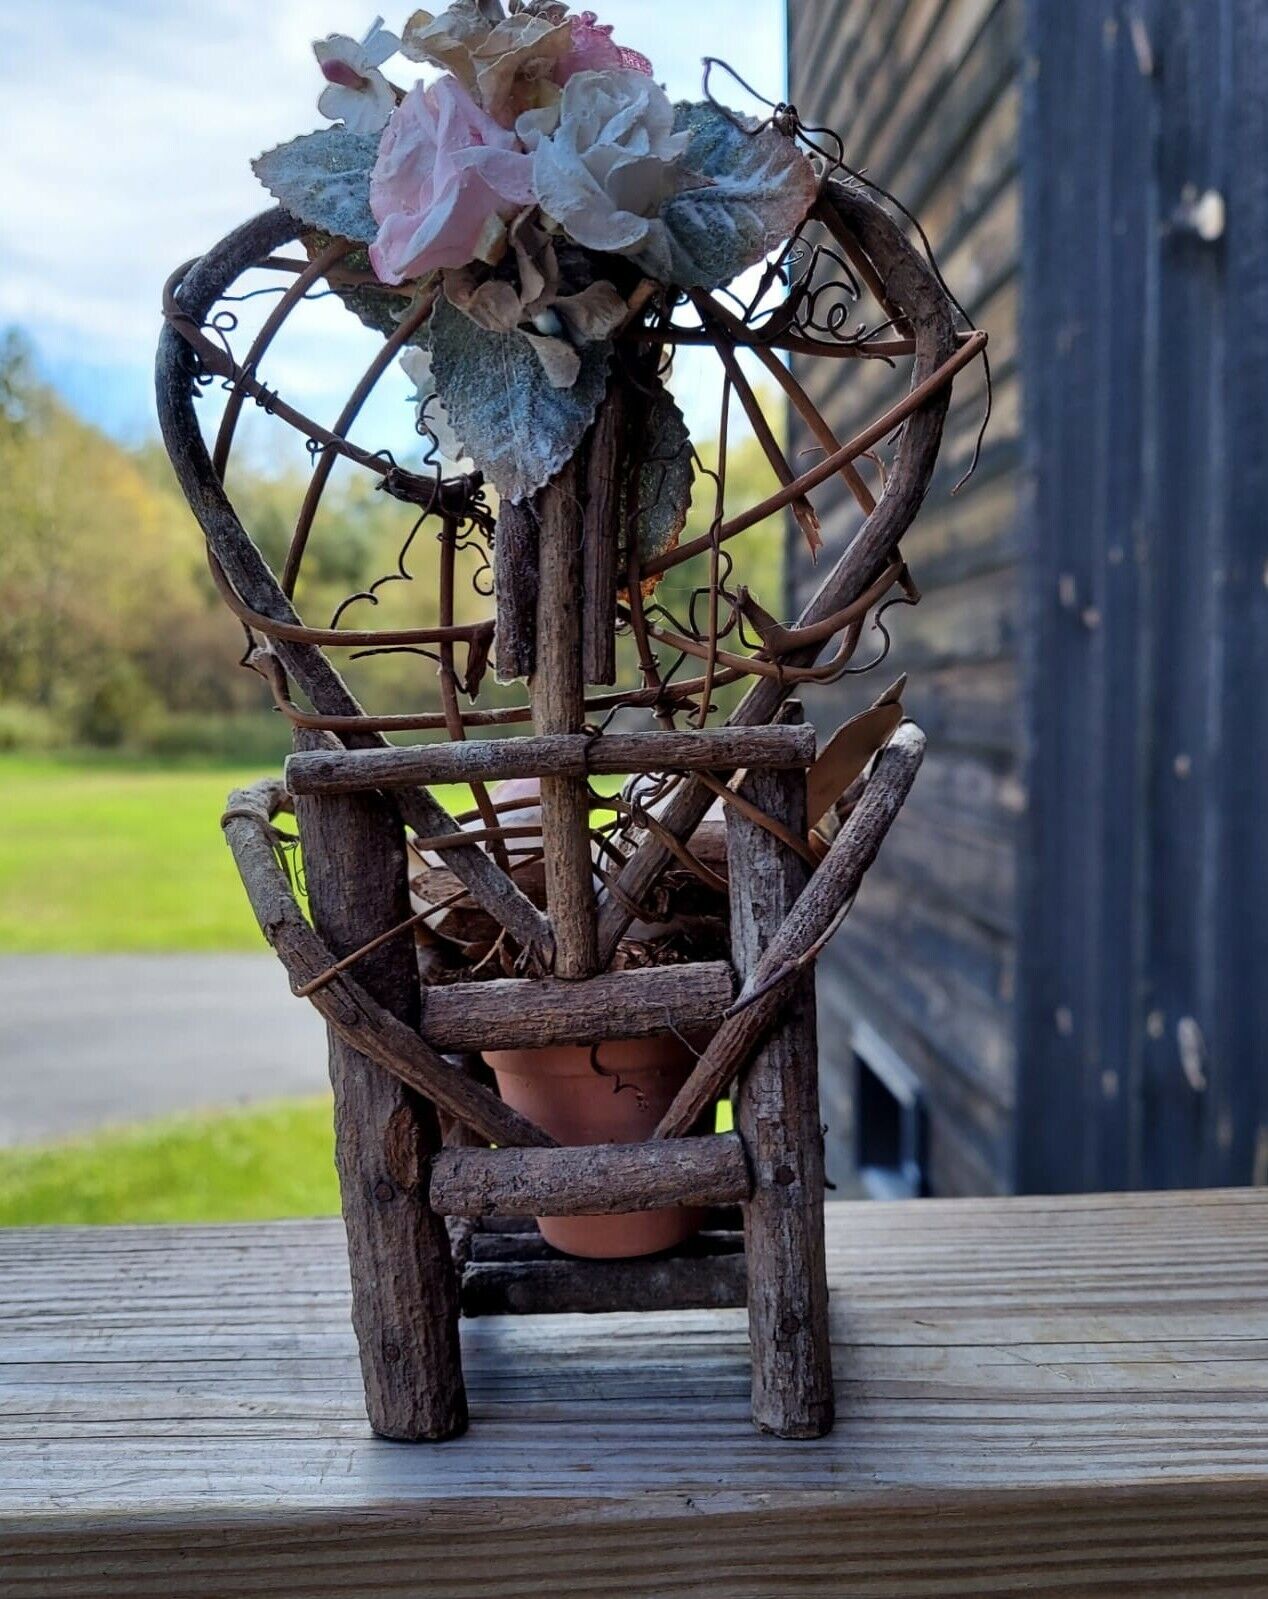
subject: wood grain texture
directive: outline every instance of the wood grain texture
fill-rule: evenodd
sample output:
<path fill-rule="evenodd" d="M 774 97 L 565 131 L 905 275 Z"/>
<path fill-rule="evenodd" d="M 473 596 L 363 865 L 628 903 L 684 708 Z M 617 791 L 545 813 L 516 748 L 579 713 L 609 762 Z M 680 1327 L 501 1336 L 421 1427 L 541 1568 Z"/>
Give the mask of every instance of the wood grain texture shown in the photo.
<path fill-rule="evenodd" d="M 531 676 L 535 668 L 538 583 L 538 523 L 532 504 L 507 501 L 500 503 L 495 529 L 493 555 L 496 614 L 495 640 L 496 678 L 503 683 Z"/>
<path fill-rule="evenodd" d="M 827 1249 L 840 1420 L 832 1436 L 811 1445 L 784 1444 L 752 1433 L 744 1311 L 480 1319 L 461 1328 L 473 1431 L 441 1448 L 404 1448 L 371 1438 L 364 1421 L 340 1224 L 336 1220 L 251 1226 L 0 1231 L 0 1567 L 6 1599 L 165 1599 L 176 1583 L 186 1599 L 265 1593 L 281 1599 L 415 1599 L 421 1585 L 456 1599 L 487 1599 L 494 1568 L 498 1593 L 516 1599 L 643 1593 L 757 1599 L 790 1592 L 833 1599 L 981 1599 L 984 1592 L 1053 1599 L 1174 1594 L 1251 1598 L 1268 1583 L 1268 1192 L 1248 1191 L 828 1206 Z"/>
<path fill-rule="evenodd" d="M 608 685 L 617 682 L 615 640 L 618 548 L 620 537 L 622 469 L 627 460 L 625 449 L 626 388 L 620 377 L 614 377 L 600 407 L 588 446 L 583 517 L 583 558 L 582 671 L 585 682 Z"/>
<path fill-rule="evenodd" d="M 325 750 L 291 756 L 286 765 L 286 785 L 291 794 L 341 792 L 480 780 L 494 781 L 535 776 L 583 777 L 589 774 L 618 774 L 767 767 L 805 767 L 816 759 L 815 729 L 770 727 L 723 728 L 633 734 L 616 732 L 594 737 L 579 733 L 363 750 Z"/>
<path fill-rule="evenodd" d="M 791 987 L 777 1021 L 740 1076 L 735 1106 L 736 1124 L 752 1167 L 752 1192 L 744 1211 L 754 1426 L 785 1438 L 819 1438 L 832 1428 L 834 1413 L 824 1245 L 824 1172 L 817 1069 L 817 1033 L 813 970 L 806 968 Z M 732 957 L 743 981 L 755 980 L 764 956 L 811 878 L 808 864 L 741 812 L 728 808 Z M 808 830 L 806 774 L 750 771 L 739 792 L 800 837 Z M 788 720 L 800 720 L 801 705 L 792 701 L 782 709 Z"/>
<path fill-rule="evenodd" d="M 1152 155 L 1147 141 L 1131 138 L 1158 86 L 1135 68 L 1129 28 L 1120 10 L 1116 43 L 1102 45 L 1100 27 L 1114 7 L 1076 24 L 1068 8 L 1006 0 L 790 0 L 789 97 L 808 121 L 848 131 L 852 148 L 866 152 L 866 171 L 920 217 L 950 287 L 989 336 L 995 406 L 979 470 L 959 494 L 949 492 L 967 465 L 985 399 L 977 368 L 957 378 L 936 476 L 902 548 L 924 597 L 917 611 L 891 611 L 893 647 L 885 671 L 912 671 L 904 708 L 927 730 L 933 758 L 952 752 L 987 776 L 1002 767 L 1014 779 L 1025 746 L 1048 740 L 1022 737 L 1026 686 L 1017 668 L 1026 640 L 1024 582 L 1018 577 L 1025 512 L 1017 398 L 1050 384 L 1081 417 L 1088 392 L 1047 349 L 1039 370 L 1018 374 L 1019 277 L 1025 240 L 1050 281 L 1024 297 L 1058 331 L 1076 319 L 1093 346 L 1087 283 L 1095 275 L 1129 306 L 1144 269 L 1101 267 L 1101 253 L 1142 250 L 1149 230 L 1130 213 L 1110 247 L 1087 195 L 1113 182 L 1102 166 L 1118 171 Z M 998 907 L 999 851 L 986 840 L 986 817 L 966 816 L 952 844 L 965 899 L 947 887 L 942 838 L 883 903 L 877 888 L 920 827 L 903 816 L 857 904 L 894 944 L 914 947 L 892 910 L 964 913 L 965 945 L 948 936 L 922 970 L 869 996 L 868 1019 L 920 1075 L 936 1142 L 974 1137 L 956 1097 L 965 1058 L 946 1046 L 958 1008 L 931 1019 L 928 1000 L 972 958 L 978 905 L 989 896 Z M 1123 161 L 1090 165 L 1076 196 L 1049 199 L 1070 213 L 1057 240 L 1018 220 L 1024 183 L 1046 193 L 1054 158 L 1070 168 L 1071 132 L 1023 157 L 1019 131 L 1023 86 L 1062 104 L 1086 150 L 1121 149 Z M 894 393 L 895 375 L 872 363 L 842 382 L 826 361 L 797 356 L 792 367 L 839 438 L 847 436 L 882 407 Z M 842 1111 L 830 1136 L 833 1170 L 847 1174 L 857 1155 L 847 1131 L 855 1061 L 848 1024 L 821 1035 L 820 1075 Z M 881 965 L 847 935 L 830 946 L 819 965 L 819 994 L 854 1012 L 861 985 Z M 808 711 L 824 733 L 869 702 L 869 680 L 862 676 L 806 698 Z M 830 551 L 848 544 L 862 521 L 850 496 L 833 483 L 816 497 Z M 1102 450 L 1116 466 L 1110 473 L 1066 471 L 1086 496 L 1140 461 L 1125 417 Z M 1116 82 L 1077 90 L 1074 57 L 1124 59 Z M 976 1192 L 1013 1184 L 1013 1139 L 1003 1138 L 976 1183 Z M 789 554 L 789 591 L 804 603 L 819 581 L 813 567 Z M 1100 522 L 1092 508 L 1056 518 L 1066 536 L 1086 541 Z M 994 1033 L 1012 1036 L 1017 1025 L 1010 991 L 992 999 Z M 1026 11 L 1044 19 L 1053 49 L 1022 41 Z M 789 456 L 815 445 L 810 429 L 792 416 Z M 1107 337 L 1099 344 L 1106 364 L 1120 373 L 1124 364 Z M 1039 584 L 1050 606 L 1057 581 L 1045 562 Z M 1064 440 L 1097 425 L 1072 416 Z M 1060 669 L 1045 679 L 1060 700 L 1066 677 Z M 1011 952 L 1016 936 L 1009 916 L 999 936 Z M 1109 105 L 1121 129 L 1111 137 L 1102 124 Z M 1069 777 L 1070 750 L 1064 745 L 1053 759 Z M 1080 434 L 1070 459 L 1093 459 Z M 1038 59 L 1045 63 L 1041 84 L 1025 70 Z M 1085 649 L 1110 648 L 1105 629 Z M 969 1067 L 973 1093 L 991 1090 Z M 1120 583 L 1134 566 L 1129 560 L 1111 574 Z M 1033 451 L 1040 437 L 1030 425 L 1025 440 Z M 1131 521 L 1110 515 L 1111 530 Z"/>
<path fill-rule="evenodd" d="M 421 1032 L 434 1049 L 445 1051 L 539 1048 L 555 1044 L 586 1044 L 616 1038 L 653 1036 L 670 1028 L 685 1032 L 715 1028 L 734 995 L 735 977 L 727 962 L 701 962 L 688 965 L 633 969 L 580 980 L 545 979 L 535 980 L 504 979 L 428 987 L 424 993 Z"/>
<path fill-rule="evenodd" d="M 539 526 L 539 577 L 536 663 L 530 683 L 534 730 L 539 734 L 579 734 L 585 722 L 582 646 L 583 532 L 580 492 L 587 459 L 583 449 L 538 494 L 533 503 Z M 547 908 L 555 941 L 554 975 L 567 979 L 588 977 L 599 968 L 594 885 L 589 828 L 589 792 L 584 777 L 542 776 L 540 790 Z"/>
<path fill-rule="evenodd" d="M 735 1133 L 726 1133 L 672 1141 L 591 1145 L 535 1151 L 507 1149 L 452 1149 L 435 1156 L 430 1185 L 431 1202 L 441 1214 L 469 1216 L 560 1216 L 605 1215 L 675 1206 L 718 1206 L 738 1203 L 750 1197 L 751 1183 L 743 1145 Z"/>
<path fill-rule="evenodd" d="M 335 1151 L 351 1274 L 353 1311 L 370 1425 L 384 1437 L 411 1441 L 451 1437 L 467 1428 L 467 1408 L 458 1335 L 458 1285 L 444 1221 L 428 1202 L 428 1162 L 441 1146 L 436 1108 L 329 1029 L 329 1068 L 334 1097 Z M 310 908 L 316 931 L 340 958 L 403 921 L 409 914 L 404 828 L 394 803 L 380 794 L 300 799 L 296 807 Z M 406 1027 L 418 1025 L 419 985 L 412 943 L 398 938 L 383 943 L 359 963 L 359 979 L 373 998 Z M 327 736 L 296 730 L 296 745 L 302 749 Z"/>

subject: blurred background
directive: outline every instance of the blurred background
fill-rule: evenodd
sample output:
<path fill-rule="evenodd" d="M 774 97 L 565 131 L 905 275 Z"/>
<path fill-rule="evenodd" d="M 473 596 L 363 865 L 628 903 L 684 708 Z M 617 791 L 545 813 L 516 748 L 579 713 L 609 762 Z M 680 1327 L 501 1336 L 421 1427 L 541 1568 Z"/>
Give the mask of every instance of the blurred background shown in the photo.
<path fill-rule="evenodd" d="M 958 379 L 941 472 L 905 552 L 926 597 L 896 621 L 891 675 L 911 673 L 906 706 L 930 733 L 930 753 L 909 808 L 820 970 L 822 1078 L 830 1173 L 841 1195 L 952 1194 L 1268 1181 L 1268 849 L 1262 824 L 1268 742 L 1261 702 L 1268 671 L 1268 5 L 1262 0 L 751 0 L 612 1 L 601 9 L 619 41 L 647 53 L 672 97 L 699 97 L 703 55 L 720 54 L 758 90 L 841 132 L 848 156 L 920 216 L 950 285 L 992 340 L 994 411 L 977 475 L 959 495 L 986 399 L 978 367 Z M 0 246 L 0 1223 L 245 1218 L 336 1210 L 322 1028 L 262 947 L 217 827 L 229 787 L 278 767 L 290 740 L 254 675 L 236 669 L 242 635 L 213 591 L 194 526 L 156 440 L 150 373 L 165 277 L 267 203 L 250 157 L 318 123 L 313 37 L 366 31 L 373 10 L 343 1 L 54 0 L 41 8 L 0 0 L 0 131 L 8 151 Z M 313 416 L 336 415 L 370 336 L 332 300 L 279 343 L 269 378 Z M 311 462 L 248 408 L 233 493 L 266 554 L 281 551 Z M 384 507 L 352 477 L 327 493 L 315 599 L 344 595 L 378 573 Z M 877 410 L 889 374 L 876 362 L 846 382 L 826 362 L 799 375 L 840 437 Z M 772 522 L 745 545 L 757 588 L 794 606 L 817 580 L 799 544 Z M 716 423 L 716 372 L 688 357 L 673 385 L 703 450 Z M 411 427 L 405 380 L 381 385 L 365 424 L 377 443 Z M 435 701 L 434 683 L 407 657 L 375 690 L 378 705 Z M 871 681 L 808 701 L 825 732 L 877 692 Z M 766 491 L 760 452 L 739 442 L 729 467 L 741 499 Z M 854 510 L 842 499 L 824 520 L 831 550 L 851 537 Z M 714 79 L 719 97 L 754 110 L 743 90 Z"/>

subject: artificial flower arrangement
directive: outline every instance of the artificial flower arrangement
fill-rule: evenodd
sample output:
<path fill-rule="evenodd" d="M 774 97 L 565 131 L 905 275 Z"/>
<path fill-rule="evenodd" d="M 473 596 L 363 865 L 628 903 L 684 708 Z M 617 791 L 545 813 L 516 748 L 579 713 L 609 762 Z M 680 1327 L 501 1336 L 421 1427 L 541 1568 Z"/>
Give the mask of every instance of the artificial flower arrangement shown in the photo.
<path fill-rule="evenodd" d="M 337 290 L 360 319 L 387 335 L 425 298 L 430 308 L 401 358 L 417 392 L 421 424 L 451 461 L 470 457 L 505 500 L 523 500 L 559 473 L 590 428 L 610 380 L 616 335 L 688 291 L 715 289 L 761 261 L 797 231 L 816 197 L 819 174 L 792 140 L 772 125 L 753 123 L 711 101 L 671 104 L 643 55 L 618 45 L 592 12 L 573 13 L 556 0 L 458 0 L 441 15 L 417 10 L 397 37 L 377 21 L 362 41 L 335 34 L 313 46 L 326 83 L 317 106 L 335 125 L 278 146 L 253 163 L 261 182 L 311 231 L 311 250 L 338 236 L 364 247 L 359 280 Z M 691 484 L 691 448 L 684 420 L 653 370 L 642 441 L 660 463 L 655 541 L 661 547 L 677 538 L 686 516 Z M 434 72 L 403 90 L 382 69 L 397 54 Z"/>

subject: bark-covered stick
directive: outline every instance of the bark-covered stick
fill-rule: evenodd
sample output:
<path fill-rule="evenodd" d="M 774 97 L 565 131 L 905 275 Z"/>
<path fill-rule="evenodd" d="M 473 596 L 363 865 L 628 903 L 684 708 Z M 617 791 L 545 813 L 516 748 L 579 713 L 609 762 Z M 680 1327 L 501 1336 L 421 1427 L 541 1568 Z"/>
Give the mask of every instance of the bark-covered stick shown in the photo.
<path fill-rule="evenodd" d="M 620 1145 L 599 1144 L 547 1150 L 503 1149 L 450 1149 L 435 1157 L 430 1188 L 432 1205 L 443 1214 L 477 1217 L 501 1215 L 590 1216 L 681 1206 L 731 1205 L 747 1198 L 751 1187 L 741 1138 L 730 1133 L 679 1140 Z"/>
<path fill-rule="evenodd" d="M 913 325 L 916 346 L 912 387 L 930 378 L 958 350 L 955 309 L 925 258 L 878 202 L 857 185 L 829 181 L 820 197 L 816 213 L 838 240 L 847 236 L 871 263 L 891 305 Z M 798 619 L 798 625 L 810 625 L 844 608 L 864 593 L 886 567 L 921 507 L 933 476 L 950 398 L 950 384 L 935 391 L 905 423 L 884 494 Z M 645 837 L 616 880 L 620 893 L 604 897 L 599 916 L 599 948 L 602 961 L 608 962 L 632 917 L 630 906 L 641 904 L 673 857 L 656 838 Z M 713 796 L 701 781 L 689 781 L 681 785 L 658 820 L 680 840 L 686 840 L 709 809 Z M 770 723 L 788 690 L 773 678 L 757 680 L 728 720 L 731 726 Z M 810 665 L 822 646 L 815 646 L 786 658 L 789 665 Z"/>
<path fill-rule="evenodd" d="M 579 491 L 585 462 L 576 455 L 537 495 L 534 504 L 539 526 L 539 580 L 536 666 L 530 685 L 535 729 L 538 734 L 581 733 L 585 720 L 581 646 L 582 518 Z M 568 776 L 542 776 L 540 786 L 547 906 L 555 944 L 554 974 L 562 978 L 586 978 L 598 969 L 595 901 L 589 826 L 589 796 L 587 779 Z"/>
<path fill-rule="evenodd" d="M 496 613 L 495 650 L 497 679 L 504 683 L 531 676 L 535 668 L 538 583 L 538 525 L 532 505 L 504 501 L 499 508 L 494 535 L 493 558 Z"/>
<path fill-rule="evenodd" d="M 381 1435 L 400 1440 L 442 1439 L 464 1431 L 468 1420 L 458 1332 L 459 1293 L 445 1222 L 428 1202 L 428 1161 L 439 1150 L 441 1137 L 435 1109 L 423 1096 L 382 1071 L 332 1027 L 329 1031 L 329 1069 L 334 1098 L 335 1153 L 349 1256 L 353 1314 L 370 1424 Z M 394 804 L 379 794 L 304 799 L 297 806 L 313 925 L 337 957 L 344 956 L 408 916 L 404 829 Z M 360 978 L 368 993 L 405 1028 L 418 1024 L 419 986 L 411 941 L 399 937 L 383 943 L 360 961 Z M 297 743 L 315 737 L 300 730 Z"/>
<path fill-rule="evenodd" d="M 879 756 L 861 800 L 775 935 L 750 979 L 656 1130 L 656 1137 L 684 1137 L 702 1114 L 726 1088 L 765 1033 L 796 980 L 813 959 L 856 894 L 906 796 L 923 757 L 926 737 L 914 723 L 905 723 Z"/>
<path fill-rule="evenodd" d="M 468 1266 L 462 1280 L 462 1307 L 464 1316 L 584 1313 L 733 1308 L 745 1303 L 745 1261 L 742 1253 L 704 1258 L 678 1254 L 647 1259 L 606 1260 L 560 1259 L 499 1263 L 474 1263 Z"/>
<path fill-rule="evenodd" d="M 588 979 L 503 979 L 439 985 L 424 990 L 421 1036 L 439 1052 L 540 1048 L 561 1044 L 588 1044 L 614 1038 L 646 1037 L 671 1031 L 688 1034 L 716 1028 L 735 995 L 734 973 L 727 962 L 717 961 L 603 973 Z"/>
<path fill-rule="evenodd" d="M 286 785 L 292 794 L 349 792 L 455 782 L 491 781 L 538 776 L 573 776 L 702 770 L 733 770 L 739 767 L 808 767 L 816 757 L 816 739 L 813 727 L 764 727 L 633 733 L 611 732 L 598 737 L 575 733 L 358 750 L 326 749 L 290 756 L 286 766 Z"/>
<path fill-rule="evenodd" d="M 752 1372 L 752 1416 L 758 1429 L 793 1438 L 820 1437 L 830 1430 L 835 1412 L 828 1330 L 823 1203 L 824 1193 L 823 1140 L 818 1097 L 816 1008 L 813 971 L 807 966 L 792 985 L 786 1006 L 741 1075 L 734 1113 L 753 1177 L 753 1190 L 744 1211 Z M 811 871 L 806 862 L 744 813 L 728 810 L 729 878 L 733 961 L 745 981 L 757 973 L 770 942 L 806 887 Z M 751 771 L 741 788 L 745 796 L 801 837 L 807 829 L 807 783 L 804 773 Z M 792 701 L 782 714 L 800 717 L 801 707 Z"/>
<path fill-rule="evenodd" d="M 376 1002 L 346 971 L 312 992 L 311 1003 L 348 1045 L 498 1145 L 551 1146 L 554 1140 L 482 1086 L 464 1076 L 424 1042 L 419 1035 Z M 305 920 L 276 857 L 270 818 L 287 797 L 281 783 L 265 782 L 231 794 L 223 828 L 260 927 L 287 970 L 295 988 L 330 970 L 336 958 Z"/>
<path fill-rule="evenodd" d="M 601 406 L 589 441 L 583 521 L 583 582 L 582 665 L 585 682 L 604 685 L 616 683 L 615 633 L 621 473 L 624 458 L 625 390 L 619 376 L 614 379 Z"/>

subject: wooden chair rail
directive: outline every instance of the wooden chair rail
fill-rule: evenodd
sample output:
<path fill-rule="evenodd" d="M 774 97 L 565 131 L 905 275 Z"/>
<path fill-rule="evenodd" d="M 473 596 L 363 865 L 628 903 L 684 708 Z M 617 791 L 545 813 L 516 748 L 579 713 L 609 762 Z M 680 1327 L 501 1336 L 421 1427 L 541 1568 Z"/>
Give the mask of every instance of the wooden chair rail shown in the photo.
<path fill-rule="evenodd" d="M 716 1028 L 735 994 L 735 975 L 727 962 L 715 961 L 604 973 L 588 979 L 501 979 L 424 987 L 421 1035 L 438 1053 L 481 1052 L 487 1049 L 527 1049 L 567 1043 L 590 1044 L 613 1038 L 647 1037 L 671 1031 L 688 1034 Z"/>
<path fill-rule="evenodd" d="M 449 1148 L 433 1159 L 430 1191 L 431 1207 L 443 1215 L 468 1217 L 603 1215 L 681 1205 L 704 1207 L 737 1204 L 750 1197 L 751 1181 L 741 1139 L 734 1133 L 667 1141 L 545 1149 Z"/>
<path fill-rule="evenodd" d="M 722 728 L 656 733 L 561 734 L 381 749 L 323 750 L 294 754 L 286 762 L 286 786 L 291 794 L 321 794 L 374 788 L 387 789 L 450 782 L 491 781 L 538 776 L 583 777 L 590 775 L 713 770 L 728 772 L 740 768 L 806 768 L 815 760 L 815 728 L 770 726 L 747 729 Z"/>

